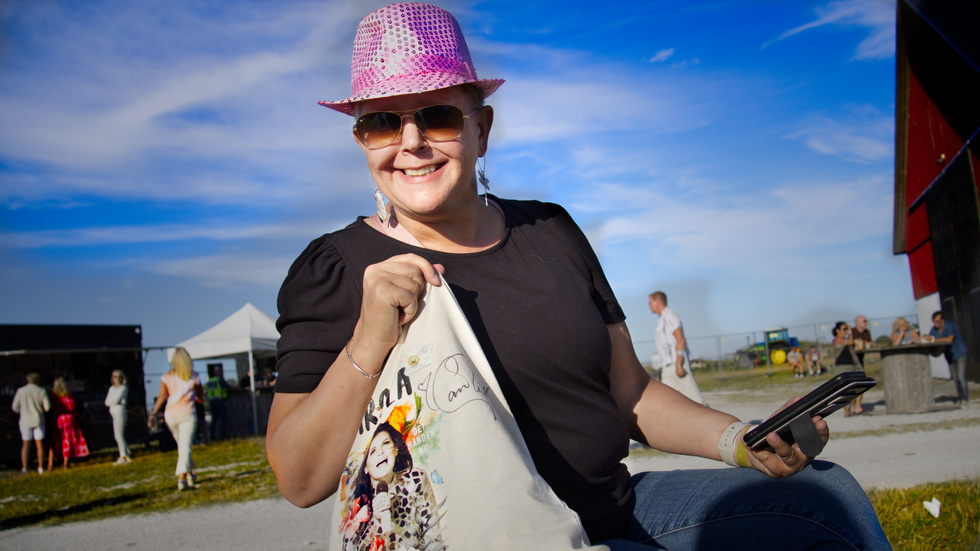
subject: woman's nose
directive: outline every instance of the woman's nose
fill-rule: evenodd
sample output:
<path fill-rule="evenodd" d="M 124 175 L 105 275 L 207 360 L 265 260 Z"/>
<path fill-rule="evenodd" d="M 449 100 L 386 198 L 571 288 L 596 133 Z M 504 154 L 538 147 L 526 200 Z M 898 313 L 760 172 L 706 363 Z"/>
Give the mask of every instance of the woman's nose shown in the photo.
<path fill-rule="evenodd" d="M 425 137 L 419 129 L 411 115 L 404 115 L 402 122 L 401 149 L 413 151 L 425 146 L 427 142 Z"/>

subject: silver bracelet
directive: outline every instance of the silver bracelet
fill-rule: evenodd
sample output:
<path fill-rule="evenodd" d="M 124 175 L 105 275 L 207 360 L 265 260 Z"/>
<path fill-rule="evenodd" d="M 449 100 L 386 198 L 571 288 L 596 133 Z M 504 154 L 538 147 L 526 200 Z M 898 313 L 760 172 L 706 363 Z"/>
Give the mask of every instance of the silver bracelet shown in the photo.
<path fill-rule="evenodd" d="M 349 351 L 349 347 L 350 339 L 345 346 L 345 351 L 348 359 L 352 366 L 361 374 L 368 379 L 374 379 L 380 376 L 381 372 L 380 371 L 374 374 L 369 374 L 360 368 L 354 361 Z"/>

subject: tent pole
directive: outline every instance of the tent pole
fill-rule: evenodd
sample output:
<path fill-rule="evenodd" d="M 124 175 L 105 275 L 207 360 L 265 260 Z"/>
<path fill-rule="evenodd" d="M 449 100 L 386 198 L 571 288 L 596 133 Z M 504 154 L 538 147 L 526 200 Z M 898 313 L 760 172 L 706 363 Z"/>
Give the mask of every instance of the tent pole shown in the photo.
<path fill-rule="evenodd" d="M 253 420 L 253 429 L 255 435 L 259 435 L 258 424 L 257 403 L 255 382 L 254 369 L 254 360 L 251 348 L 249 351 L 249 373 L 251 389 L 252 412 Z"/>

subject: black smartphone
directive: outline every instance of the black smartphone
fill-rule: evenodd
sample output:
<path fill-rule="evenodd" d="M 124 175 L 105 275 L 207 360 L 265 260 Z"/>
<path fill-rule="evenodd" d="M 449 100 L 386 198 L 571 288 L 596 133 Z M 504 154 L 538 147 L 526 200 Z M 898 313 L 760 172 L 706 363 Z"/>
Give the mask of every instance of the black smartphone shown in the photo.
<path fill-rule="evenodd" d="M 794 439 L 790 429 L 790 424 L 799 417 L 805 414 L 811 417 L 818 416 L 825 417 L 843 407 L 848 403 L 877 384 L 875 379 L 866 375 L 863 371 L 852 371 L 840 374 L 818 387 L 796 402 L 748 432 L 743 439 L 748 448 L 758 450 L 768 446 L 764 438 L 771 432 L 775 432 L 785 441 L 792 444 Z"/>

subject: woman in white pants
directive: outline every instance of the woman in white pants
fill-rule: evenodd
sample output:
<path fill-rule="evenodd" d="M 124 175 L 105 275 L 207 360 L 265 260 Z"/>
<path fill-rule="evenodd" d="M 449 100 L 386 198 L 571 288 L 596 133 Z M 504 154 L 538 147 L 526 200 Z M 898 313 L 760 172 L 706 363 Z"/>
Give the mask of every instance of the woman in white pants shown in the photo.
<path fill-rule="evenodd" d="M 131 461 L 131 453 L 125 437 L 125 429 L 127 418 L 127 404 L 128 390 L 126 377 L 122 370 L 117 369 L 112 372 L 111 385 L 107 393 L 105 404 L 108 408 L 113 422 L 114 437 L 119 450 L 119 459 L 114 463 L 118 465 L 126 464 Z"/>
<path fill-rule="evenodd" d="M 148 421 L 149 426 L 153 426 L 158 412 L 165 402 L 164 418 L 178 445 L 178 459 L 175 473 L 178 480 L 178 490 L 182 491 L 194 487 L 196 477 L 193 472 L 195 466 L 191 454 L 191 447 L 197 427 L 196 402 L 203 398 L 203 388 L 197 373 L 193 371 L 191 358 L 185 349 L 177 347 L 172 360 L 172 369 L 163 375 L 161 379 L 160 391 Z"/>

